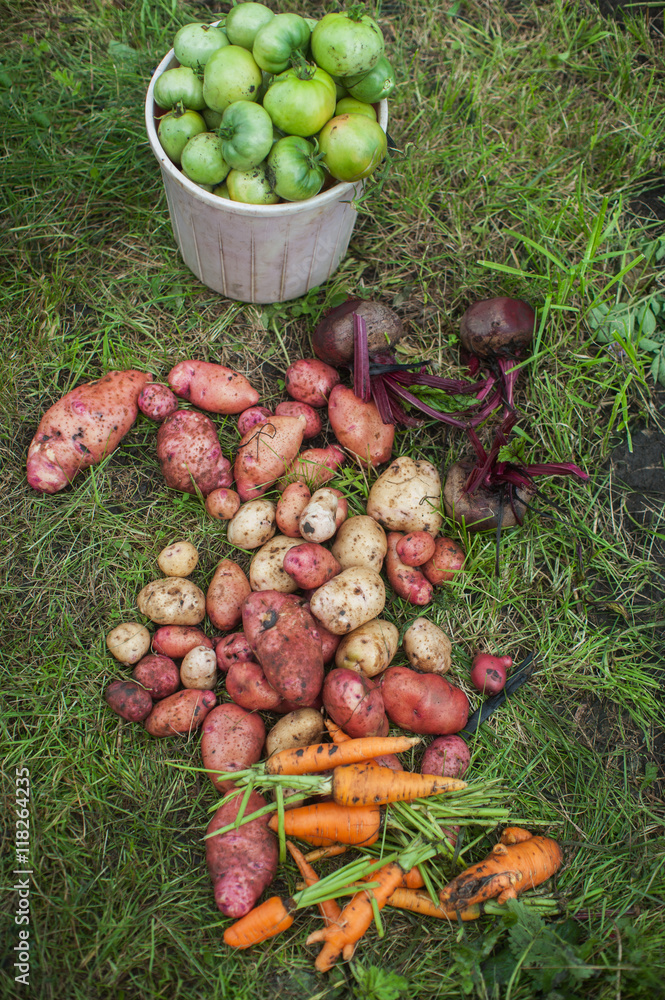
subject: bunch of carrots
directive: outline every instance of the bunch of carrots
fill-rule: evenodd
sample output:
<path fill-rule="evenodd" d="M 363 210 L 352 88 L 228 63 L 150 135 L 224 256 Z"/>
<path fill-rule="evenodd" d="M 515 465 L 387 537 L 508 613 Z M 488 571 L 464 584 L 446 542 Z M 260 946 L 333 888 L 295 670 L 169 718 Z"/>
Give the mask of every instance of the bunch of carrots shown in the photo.
<path fill-rule="evenodd" d="M 378 737 L 351 739 L 332 723 L 328 727 L 334 742 L 282 751 L 244 771 L 220 774 L 223 780 L 232 779 L 241 788 L 277 789 L 277 802 L 245 817 L 242 807 L 235 822 L 211 835 L 220 835 L 271 810 L 278 811 L 269 824 L 278 834 L 284 858 L 287 848 L 305 883 L 292 897 L 272 896 L 224 931 L 224 942 L 231 947 L 244 949 L 273 937 L 292 926 L 297 909 L 317 905 L 325 925 L 308 936 L 307 944 L 323 944 L 314 964 L 320 973 L 329 970 L 339 959 L 350 960 L 355 948 L 374 921 L 381 930 L 381 911 L 386 904 L 441 919 L 467 921 L 492 911 L 494 894 L 506 898 L 543 881 L 561 864 L 561 852 L 554 841 L 511 828 L 512 836 L 520 841 L 520 865 L 528 873 L 505 871 L 506 848 L 497 846 L 479 874 L 475 865 L 444 888 L 439 901 L 424 864 L 442 851 L 451 855 L 453 848 L 440 823 L 479 822 L 486 827 L 507 821 L 506 809 L 478 804 L 494 794 L 488 786 L 473 791 L 460 779 L 393 770 L 379 765 L 374 758 L 405 751 L 419 743 L 419 737 Z M 348 845 L 362 849 L 364 855 L 320 880 L 310 861 L 346 851 Z M 375 861 L 367 851 L 389 824 L 397 831 L 400 848 Z M 284 787 L 313 795 L 328 795 L 330 800 L 285 811 Z M 319 848 L 307 857 L 286 837 L 295 837 Z M 541 851 L 546 860 L 538 873 L 526 858 Z M 348 895 L 352 898 L 342 909 L 336 899 Z M 455 806 L 444 804 L 447 797 L 463 801 Z M 387 819 L 380 807 L 389 806 L 391 816 Z M 529 845 L 529 839 L 538 842 L 536 853 Z"/>

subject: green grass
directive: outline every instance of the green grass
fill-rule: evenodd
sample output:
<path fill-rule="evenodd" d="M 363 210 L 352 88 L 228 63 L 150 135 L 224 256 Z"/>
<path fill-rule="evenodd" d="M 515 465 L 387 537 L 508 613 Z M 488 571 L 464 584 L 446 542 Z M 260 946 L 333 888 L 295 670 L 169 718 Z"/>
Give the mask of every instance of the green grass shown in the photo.
<path fill-rule="evenodd" d="M 29 766 L 32 796 L 31 987 L 13 982 L 14 893 L 5 893 L 7 931 L 2 995 L 53 998 L 322 998 L 460 997 L 523 1000 L 541 996 L 622 1000 L 659 995 L 665 959 L 662 716 L 662 515 L 648 528 L 637 522 L 605 464 L 612 446 L 644 422 L 655 429 L 664 423 L 644 352 L 632 345 L 614 353 L 592 339 L 587 321 L 592 306 L 665 293 L 653 246 L 664 224 L 639 212 L 639 195 L 653 186 L 665 156 L 665 62 L 662 36 L 636 11 L 619 24 L 601 18 L 592 3 L 385 3 L 380 19 L 400 84 L 390 103 L 389 130 L 397 149 L 380 184 L 369 183 L 347 257 L 327 285 L 292 303 L 258 307 L 231 302 L 200 285 L 177 256 L 158 170 L 143 131 L 143 99 L 150 76 L 181 23 L 208 17 L 209 7 L 168 0 L 8 1 L 0 79 L 3 132 L 0 355 L 5 546 L 0 550 L 5 627 L 2 648 L 6 886 L 14 885 L 14 768 Z M 157 573 L 156 554 L 168 541 L 185 536 L 200 548 L 196 582 L 205 587 L 219 558 L 233 552 L 196 498 L 170 493 L 162 483 L 154 448 L 154 426 L 141 417 L 113 456 L 57 496 L 39 497 L 24 483 L 24 457 L 40 416 L 63 392 L 114 367 L 140 367 L 160 377 L 187 356 L 221 361 L 247 374 L 270 406 L 279 400 L 288 361 L 309 353 L 313 326 L 339 292 L 380 298 L 398 310 L 408 330 L 399 352 L 446 373 L 461 373 L 457 345 L 458 319 L 472 300 L 506 293 L 526 298 L 539 308 L 539 332 L 517 392 L 523 418 L 516 443 L 526 462 L 574 460 L 591 473 L 591 483 L 543 479 L 540 512 L 502 540 L 500 578 L 494 576 L 494 539 L 471 535 L 465 581 L 440 589 L 428 614 L 452 637 L 454 678 L 463 686 L 476 648 L 508 652 L 517 660 L 537 648 L 539 665 L 529 685 L 471 740 L 475 776 L 502 778 L 511 810 L 561 839 L 566 863 L 548 894 L 574 919 L 578 939 L 565 951 L 562 919 L 543 921 L 522 909 L 456 929 L 384 910 L 385 937 L 370 931 L 351 965 L 319 978 L 305 938 L 318 919 L 302 913 L 290 932 L 249 953 L 228 953 L 205 869 L 202 835 L 215 794 L 203 776 L 169 767 L 169 762 L 200 766 L 198 739 L 155 741 L 111 715 L 101 697 L 104 686 L 120 672 L 105 650 L 104 636 L 118 622 L 136 617 L 135 594 Z M 395 453 L 424 457 L 443 470 L 467 449 L 459 434 L 431 426 L 398 432 Z M 358 513 L 374 476 L 348 465 L 338 481 Z M 478 972 L 482 960 L 509 947 L 509 975 L 496 986 Z M 385 612 L 402 630 L 414 617 L 413 608 L 396 599 Z M 233 419 L 217 420 L 227 456 L 239 440 Z M 274 884 L 275 892 L 295 891 L 297 872 L 286 864 Z M 561 963 L 560 983 L 543 976 L 547 953 Z M 315 1 L 305 12 L 318 17 L 327 8 Z"/>

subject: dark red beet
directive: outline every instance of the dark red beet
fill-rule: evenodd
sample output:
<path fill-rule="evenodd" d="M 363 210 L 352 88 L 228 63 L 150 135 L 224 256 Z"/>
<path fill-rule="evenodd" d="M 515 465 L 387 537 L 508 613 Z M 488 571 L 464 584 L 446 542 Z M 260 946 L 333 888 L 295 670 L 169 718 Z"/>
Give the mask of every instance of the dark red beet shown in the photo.
<path fill-rule="evenodd" d="M 460 461 L 451 466 L 447 473 L 443 492 L 444 506 L 447 514 L 460 524 L 464 522 L 468 531 L 472 532 L 496 530 L 501 513 L 501 528 L 508 528 L 521 524 L 529 502 L 533 493 L 525 488 L 512 487 L 512 505 L 511 505 L 508 487 L 502 483 L 490 488 L 480 486 L 471 494 L 464 492 L 466 482 L 475 467 L 471 461 Z"/>
<path fill-rule="evenodd" d="M 466 351 L 481 358 L 515 358 L 531 342 L 534 330 L 535 314 L 530 305 L 522 300 L 505 297 L 498 297 L 473 303 L 463 315 L 460 324 L 460 341 Z"/>
<path fill-rule="evenodd" d="M 366 323 L 368 343 L 370 355 L 388 350 L 404 335 L 403 326 L 400 318 L 391 308 L 380 302 L 368 301 L 356 298 L 348 300 L 329 312 L 317 326 L 312 336 L 313 349 L 317 358 L 333 366 L 348 366 L 354 359 L 354 331 L 353 312 L 362 316 Z"/>

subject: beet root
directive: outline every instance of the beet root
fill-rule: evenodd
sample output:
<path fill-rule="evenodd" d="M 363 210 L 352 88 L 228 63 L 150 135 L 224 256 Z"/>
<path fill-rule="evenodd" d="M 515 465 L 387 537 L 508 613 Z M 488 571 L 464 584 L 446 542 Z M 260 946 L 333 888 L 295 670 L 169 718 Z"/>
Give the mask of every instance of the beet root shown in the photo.
<path fill-rule="evenodd" d="M 518 356 L 523 349 L 529 345 L 533 337 L 535 318 L 534 310 L 525 301 L 506 297 L 498 297 L 473 303 L 465 312 L 460 322 L 460 341 L 464 349 L 470 353 L 482 358 L 510 358 Z"/>
<path fill-rule="evenodd" d="M 449 468 L 444 485 L 443 496 L 445 512 L 459 524 L 465 523 L 467 530 L 472 532 L 496 530 L 500 521 L 502 529 L 512 527 L 522 523 L 528 504 L 534 494 L 533 490 L 501 484 L 490 489 L 480 486 L 471 495 L 464 492 L 465 485 L 474 466 L 470 461 L 460 461 Z"/>

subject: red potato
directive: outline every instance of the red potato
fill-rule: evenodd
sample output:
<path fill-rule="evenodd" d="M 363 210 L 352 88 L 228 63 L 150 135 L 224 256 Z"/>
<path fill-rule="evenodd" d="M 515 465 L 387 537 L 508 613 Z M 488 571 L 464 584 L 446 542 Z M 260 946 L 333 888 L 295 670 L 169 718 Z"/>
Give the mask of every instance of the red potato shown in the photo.
<path fill-rule="evenodd" d="M 215 489 L 231 486 L 232 478 L 229 462 L 223 455 L 215 426 L 210 418 L 203 413 L 181 409 L 164 420 L 157 431 L 157 455 L 167 486 L 182 492 L 196 495 L 197 489 L 206 497 Z"/>
<path fill-rule="evenodd" d="M 175 659 L 181 659 L 193 648 L 200 645 L 205 645 L 213 649 L 213 643 L 200 629 L 190 626 L 167 625 L 158 628 L 153 637 L 152 644 L 154 652 Z"/>
<path fill-rule="evenodd" d="M 285 378 L 285 385 L 287 393 L 295 400 L 316 408 L 325 407 L 332 390 L 340 381 L 340 376 L 336 369 L 317 359 L 299 359 L 288 367 Z"/>
<path fill-rule="evenodd" d="M 232 703 L 217 705 L 208 715 L 203 726 L 201 741 L 201 751 L 204 768 L 210 772 L 230 772 L 243 770 L 261 760 L 266 736 L 265 726 L 260 716 Z M 225 794 L 235 786 L 232 780 L 222 780 L 213 773 L 209 773 L 209 777 L 217 791 Z"/>
<path fill-rule="evenodd" d="M 139 394 L 137 404 L 139 409 L 145 416 L 154 421 L 160 423 L 179 408 L 179 402 L 177 398 L 168 386 L 158 383 L 151 383 L 143 388 Z"/>
<path fill-rule="evenodd" d="M 389 727 L 380 686 L 370 678 L 347 668 L 335 668 L 326 675 L 322 693 L 325 710 L 337 725 L 341 727 L 348 736 L 355 738 L 366 736 L 384 736 L 388 734 Z"/>
<path fill-rule="evenodd" d="M 283 481 L 304 483 L 313 491 L 317 490 L 334 478 L 336 470 L 342 465 L 346 458 L 344 452 L 334 444 L 327 447 L 307 449 L 299 453 L 295 460 L 289 467 Z"/>
<path fill-rule="evenodd" d="M 244 376 L 224 366 L 214 363 L 192 360 L 186 360 L 178 364 L 168 373 L 168 383 L 174 392 L 206 411 L 221 414 L 237 414 L 259 402 L 259 394 Z"/>
<path fill-rule="evenodd" d="M 222 672 L 226 672 L 235 663 L 239 662 L 254 661 L 255 657 L 253 652 L 244 634 L 240 632 L 220 638 L 214 643 L 218 669 Z"/>
<path fill-rule="evenodd" d="M 273 414 L 267 407 L 261 406 L 252 406 L 245 410 L 239 415 L 237 426 L 241 438 L 259 424 L 270 418 Z"/>
<path fill-rule="evenodd" d="M 387 767 L 394 771 L 403 771 L 404 767 L 398 757 L 394 754 L 386 754 L 388 755 L 383 755 L 373 758 L 374 763 L 381 767 Z"/>
<path fill-rule="evenodd" d="M 418 568 L 407 565 L 401 561 L 397 552 L 397 546 L 404 536 L 397 532 L 389 532 L 387 536 L 387 551 L 384 563 L 384 567 L 391 586 L 397 595 L 418 606 L 424 606 L 432 600 L 433 592 L 432 585 Z"/>
<path fill-rule="evenodd" d="M 240 506 L 240 499 L 238 495 L 234 490 L 226 488 L 220 488 L 212 491 L 206 499 L 205 505 L 207 513 L 215 519 L 230 520 L 237 512 Z"/>
<path fill-rule="evenodd" d="M 43 415 L 29 448 L 27 460 L 27 481 L 32 488 L 44 493 L 53 494 L 70 484 L 79 472 L 98 463 L 113 451 L 135 422 L 138 414 L 138 397 L 141 391 L 152 379 L 152 375 L 134 370 L 110 372 L 98 381 L 82 384 L 61 398 Z"/>
<path fill-rule="evenodd" d="M 299 521 L 301 515 L 311 498 L 310 489 L 302 482 L 293 482 L 285 488 L 277 504 L 276 515 L 276 523 L 281 533 L 287 537 L 294 538 L 300 538 Z"/>
<path fill-rule="evenodd" d="M 395 666 L 387 669 L 381 677 L 381 690 L 387 715 L 392 722 L 404 729 L 420 734 L 446 735 L 460 731 L 468 722 L 469 704 L 465 692 L 446 681 L 440 674 L 420 674 L 406 667 Z"/>
<path fill-rule="evenodd" d="M 408 566 L 415 567 L 420 567 L 435 555 L 436 547 L 435 539 L 426 531 L 412 531 L 403 536 L 397 543 L 396 550 L 401 562 Z"/>
<path fill-rule="evenodd" d="M 206 612 L 213 626 L 221 631 L 229 631 L 235 628 L 240 622 L 242 618 L 241 607 L 244 600 L 251 592 L 250 583 L 241 567 L 232 560 L 224 559 L 218 564 L 206 594 Z"/>
<path fill-rule="evenodd" d="M 278 404 L 274 411 L 276 415 L 297 416 L 301 415 L 305 417 L 306 421 L 305 430 L 303 434 L 303 440 L 307 440 L 316 436 L 322 432 L 323 425 L 320 415 L 309 405 L 303 402 L 291 401 L 286 401 Z"/>
<path fill-rule="evenodd" d="M 275 482 L 280 478 L 298 453 L 302 440 L 306 422 L 304 417 L 275 416 L 260 424 L 244 435 L 239 445 L 234 470 L 237 491 L 242 501 L 258 498 Z"/>
<path fill-rule="evenodd" d="M 215 706 L 217 698 L 212 690 L 183 689 L 158 702 L 145 720 L 144 725 L 147 732 L 154 737 L 161 738 L 176 735 L 187 735 L 199 728 L 210 711 Z"/>
<path fill-rule="evenodd" d="M 329 550 L 316 543 L 304 542 L 290 549 L 284 557 L 283 568 L 294 580 L 300 589 L 316 589 L 341 572 L 341 566 Z"/>
<path fill-rule="evenodd" d="M 374 402 L 364 403 L 356 397 L 351 389 L 338 384 L 331 392 L 328 403 L 328 415 L 332 429 L 340 445 L 356 456 L 362 464 L 376 466 L 390 459 L 394 440 L 395 428 L 393 424 L 384 424 Z"/>
<path fill-rule="evenodd" d="M 224 916 L 237 919 L 249 913 L 276 875 L 278 859 L 277 839 L 268 826 L 270 815 L 268 814 L 219 836 L 213 836 L 206 840 L 206 858 L 208 870 L 212 881 L 216 906 Z M 234 822 L 244 796 L 242 790 L 237 796 L 221 806 L 215 813 L 207 829 L 209 834 Z M 266 800 L 256 792 L 251 792 L 246 804 L 245 814 L 256 812 L 267 804 Z"/>
<path fill-rule="evenodd" d="M 158 701 L 176 692 L 180 685 L 180 675 L 177 665 L 169 656 L 152 653 L 142 658 L 132 672 L 132 678 L 148 691 L 154 701 Z"/>
<path fill-rule="evenodd" d="M 479 692 L 490 695 L 498 694 L 505 687 L 508 671 L 513 664 L 512 658 L 508 656 L 502 657 L 496 657 L 488 654 L 480 653 L 473 657 L 470 679 L 473 685 Z"/>
<path fill-rule="evenodd" d="M 464 567 L 466 552 L 458 543 L 447 537 L 438 537 L 435 543 L 435 551 L 433 555 L 421 568 L 424 575 L 435 586 L 453 579 Z"/>
<path fill-rule="evenodd" d="M 104 694 L 105 701 L 114 712 L 125 720 L 132 722 L 140 722 L 147 718 L 153 709 L 153 701 L 150 693 L 134 681 L 115 680 L 108 685 Z"/>
<path fill-rule="evenodd" d="M 334 659 L 338 647 L 342 639 L 342 635 L 336 635 L 329 631 L 318 621 L 316 621 L 316 628 L 321 640 L 322 653 L 324 665 L 330 664 Z M 309 599 L 303 591 L 303 596 L 307 602 L 303 606 L 311 613 L 309 605 Z"/>
<path fill-rule="evenodd" d="M 323 659 L 320 636 L 313 617 L 293 595 L 267 590 L 252 593 L 242 604 L 242 617 L 245 634 L 264 670 L 268 683 L 286 700 L 298 707 L 310 706 L 321 689 L 323 678 Z"/>
<path fill-rule="evenodd" d="M 260 664 L 254 661 L 238 661 L 229 667 L 226 677 L 226 689 L 233 702 L 251 712 L 262 711 L 276 711 L 283 699 L 266 680 L 264 671 Z"/>
<path fill-rule="evenodd" d="M 470 764 L 470 752 L 468 746 L 462 738 L 456 735 L 447 735 L 436 738 L 426 749 L 421 762 L 420 773 L 452 777 L 453 778 L 463 778 Z"/>

